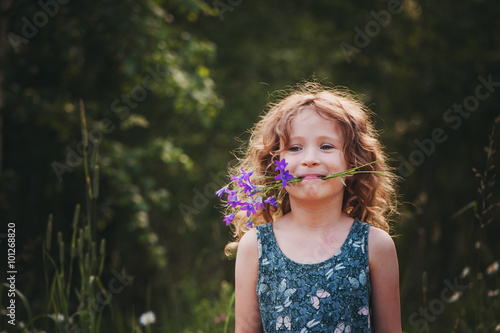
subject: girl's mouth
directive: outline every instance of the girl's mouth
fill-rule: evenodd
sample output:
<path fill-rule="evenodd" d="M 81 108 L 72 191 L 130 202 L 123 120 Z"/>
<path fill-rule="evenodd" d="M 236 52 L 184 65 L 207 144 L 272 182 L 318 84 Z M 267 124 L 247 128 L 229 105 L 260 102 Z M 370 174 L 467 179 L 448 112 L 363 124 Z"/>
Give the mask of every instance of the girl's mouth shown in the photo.
<path fill-rule="evenodd" d="M 310 180 L 317 179 L 322 180 L 320 179 L 324 176 L 320 175 L 306 175 L 299 178 L 302 178 L 304 180 Z"/>

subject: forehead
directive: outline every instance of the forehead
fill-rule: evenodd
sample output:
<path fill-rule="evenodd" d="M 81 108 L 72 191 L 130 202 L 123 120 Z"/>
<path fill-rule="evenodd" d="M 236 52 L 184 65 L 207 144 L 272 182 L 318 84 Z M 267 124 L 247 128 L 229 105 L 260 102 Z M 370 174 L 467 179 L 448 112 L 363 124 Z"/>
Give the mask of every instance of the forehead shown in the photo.
<path fill-rule="evenodd" d="M 298 112 L 292 120 L 290 125 L 290 136 L 293 140 L 294 137 L 313 136 L 325 136 L 337 139 L 342 140 L 343 136 L 343 132 L 339 123 L 328 117 L 313 107 L 307 107 L 298 111 Z"/>

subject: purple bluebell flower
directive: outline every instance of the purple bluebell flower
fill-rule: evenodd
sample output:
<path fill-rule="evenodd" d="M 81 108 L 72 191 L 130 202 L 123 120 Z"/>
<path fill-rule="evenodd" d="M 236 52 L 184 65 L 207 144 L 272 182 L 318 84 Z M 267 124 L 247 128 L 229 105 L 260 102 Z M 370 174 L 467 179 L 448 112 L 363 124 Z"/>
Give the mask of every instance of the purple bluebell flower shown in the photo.
<path fill-rule="evenodd" d="M 275 171 L 279 171 L 283 173 L 285 170 L 286 166 L 288 166 L 288 164 L 285 159 L 281 159 L 283 160 L 278 160 L 276 163 L 277 167 L 276 165 Z"/>
<path fill-rule="evenodd" d="M 265 207 L 262 201 L 262 196 L 258 196 L 254 201 L 255 205 L 255 207 L 257 210 L 263 208 L 261 209 L 265 209 Z"/>
<path fill-rule="evenodd" d="M 224 193 L 229 193 L 228 186 L 225 186 L 223 187 L 217 191 L 216 190 L 216 194 L 220 199 Z"/>
<path fill-rule="evenodd" d="M 257 191 L 257 187 L 249 181 L 245 182 L 242 182 L 239 186 L 243 188 L 243 192 L 247 194 L 255 194 Z"/>
<path fill-rule="evenodd" d="M 268 198 L 263 202 L 270 204 L 273 208 L 274 207 L 278 205 L 278 203 L 274 197 L 272 196 Z"/>
<path fill-rule="evenodd" d="M 227 192 L 228 194 L 228 200 L 235 200 L 233 199 L 237 198 L 237 191 L 235 190 L 231 190 Z"/>
<path fill-rule="evenodd" d="M 293 178 L 293 175 L 290 174 L 288 170 L 285 169 L 288 164 L 285 160 L 286 159 L 283 159 L 276 162 L 277 167 L 276 165 L 275 171 L 279 171 L 281 173 L 273 178 L 276 180 L 281 180 L 283 188 L 287 186 L 289 180 Z"/>
<path fill-rule="evenodd" d="M 234 190 L 233 191 L 229 191 L 228 195 L 227 204 L 227 205 L 231 205 L 234 209 L 235 208 L 239 205 L 240 205 L 244 204 L 242 202 L 238 200 L 236 192 L 238 191 Z"/>
<path fill-rule="evenodd" d="M 226 216 L 225 216 L 223 221 L 226 222 L 226 226 L 227 226 L 232 223 L 233 219 L 234 219 L 235 215 L 233 212 L 232 214 L 230 214 Z"/>
<path fill-rule="evenodd" d="M 241 174 L 238 176 L 231 175 L 231 180 L 233 181 L 237 181 L 238 185 L 241 187 L 244 182 L 250 182 L 250 177 L 253 173 L 253 171 L 246 172 L 245 170 L 241 169 L 240 168 Z"/>
<path fill-rule="evenodd" d="M 242 210 L 246 210 L 247 212 L 247 217 L 249 217 L 253 214 L 256 214 L 256 208 L 253 202 L 250 199 L 250 202 L 243 203 L 241 209 Z"/>
<path fill-rule="evenodd" d="M 246 172 L 245 170 L 241 169 L 240 169 L 242 173 L 243 179 L 243 181 L 250 181 L 250 177 L 253 173 L 253 171 Z"/>
<path fill-rule="evenodd" d="M 235 176 L 231 175 L 231 180 L 237 182 L 238 186 L 242 189 L 242 192 L 248 195 L 252 195 L 258 192 L 258 190 L 257 186 L 252 183 L 250 179 L 253 173 L 253 171 L 246 172 L 244 169 L 240 169 L 241 173 L 239 176 Z"/>
<path fill-rule="evenodd" d="M 293 178 L 293 175 L 290 174 L 288 170 L 286 170 L 283 172 L 282 170 L 281 174 L 274 177 L 275 180 L 281 180 L 283 188 L 285 188 L 287 185 L 289 180 Z"/>
<path fill-rule="evenodd" d="M 253 219 L 249 218 L 251 219 L 248 219 L 246 226 L 249 228 L 252 228 L 253 226 Z"/>

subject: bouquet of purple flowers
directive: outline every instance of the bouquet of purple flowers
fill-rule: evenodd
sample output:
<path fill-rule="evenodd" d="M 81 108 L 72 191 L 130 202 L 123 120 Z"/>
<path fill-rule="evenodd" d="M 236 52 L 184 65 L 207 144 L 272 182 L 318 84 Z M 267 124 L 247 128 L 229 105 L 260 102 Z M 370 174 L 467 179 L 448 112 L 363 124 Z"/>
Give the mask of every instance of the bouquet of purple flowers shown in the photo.
<path fill-rule="evenodd" d="M 280 202 L 282 191 L 278 191 L 276 196 L 270 194 L 270 193 L 293 185 L 303 180 L 302 178 L 294 177 L 286 168 L 289 164 L 283 159 L 276 162 L 274 181 L 267 185 L 259 185 L 253 184 L 250 178 L 253 174 L 253 171 L 246 171 L 241 168 L 241 174 L 238 176 L 231 175 L 231 181 L 236 183 L 237 189 L 232 191 L 229 185 L 225 186 L 215 193 L 220 198 L 227 193 L 226 207 L 230 205 L 234 208 L 238 208 L 245 211 L 248 218 L 247 225 L 251 229 L 253 220 L 252 216 L 256 214 L 259 209 L 266 209 L 265 202 L 271 206 L 277 206 Z M 376 171 L 363 171 L 358 169 L 379 162 L 375 161 L 363 165 L 338 173 L 326 176 L 321 178 L 323 180 L 340 177 L 341 182 L 345 185 L 343 177 L 348 177 L 360 173 L 371 173 L 382 174 L 382 172 Z M 232 213 L 224 217 L 223 221 L 229 226 L 233 220 L 236 214 Z M 244 194 L 245 200 L 238 200 L 238 193 Z"/>

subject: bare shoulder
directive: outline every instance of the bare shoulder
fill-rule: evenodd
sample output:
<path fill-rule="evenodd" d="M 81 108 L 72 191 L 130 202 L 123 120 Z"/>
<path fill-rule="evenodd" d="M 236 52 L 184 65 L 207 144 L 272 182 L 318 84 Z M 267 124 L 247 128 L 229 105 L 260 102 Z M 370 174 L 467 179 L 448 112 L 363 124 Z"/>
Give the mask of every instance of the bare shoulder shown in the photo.
<path fill-rule="evenodd" d="M 256 262 L 258 259 L 258 248 L 257 233 L 255 228 L 252 228 L 245 233 L 241 239 L 238 245 L 237 255 L 237 259 L 243 259 L 247 262 L 250 260 Z"/>
<path fill-rule="evenodd" d="M 254 250 L 257 251 L 257 233 L 255 228 L 252 228 L 245 233 L 241 239 L 238 246 L 238 252 L 241 250 L 246 251 L 250 251 Z"/>
<path fill-rule="evenodd" d="M 256 229 L 249 229 L 242 237 L 239 243 L 236 257 L 235 278 L 235 332 L 262 332 L 261 320 L 257 293 L 258 275 L 258 243 Z"/>
<path fill-rule="evenodd" d="M 369 256 L 370 278 L 372 293 L 373 327 L 375 332 L 401 332 L 401 322 L 399 292 L 399 271 L 397 255 L 394 241 L 388 233 L 375 227 L 371 227 L 369 233 L 368 242 Z"/>
<path fill-rule="evenodd" d="M 370 263 L 375 263 L 381 260 L 387 259 L 395 256 L 396 250 L 394 242 L 390 235 L 385 231 L 375 227 L 371 227 L 369 232 L 368 243 Z"/>
<path fill-rule="evenodd" d="M 235 268 L 236 284 L 236 288 L 243 285 L 243 289 L 247 289 L 248 286 L 256 286 L 258 271 L 258 252 L 257 237 L 255 229 L 252 229 L 244 234 L 239 243 L 236 258 Z"/>

